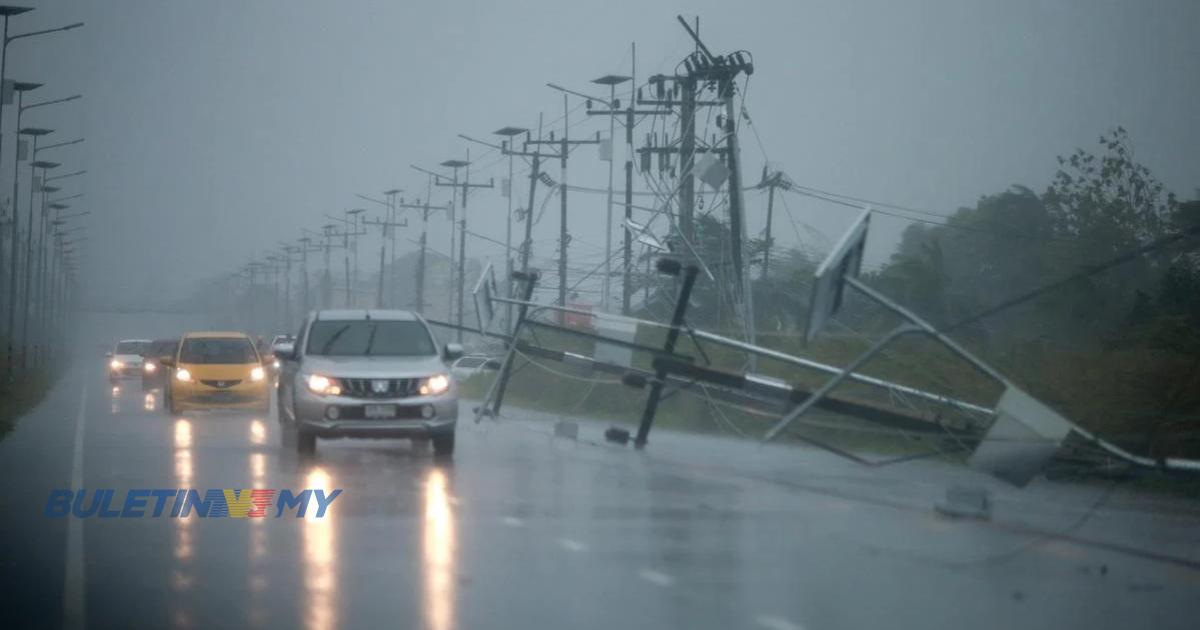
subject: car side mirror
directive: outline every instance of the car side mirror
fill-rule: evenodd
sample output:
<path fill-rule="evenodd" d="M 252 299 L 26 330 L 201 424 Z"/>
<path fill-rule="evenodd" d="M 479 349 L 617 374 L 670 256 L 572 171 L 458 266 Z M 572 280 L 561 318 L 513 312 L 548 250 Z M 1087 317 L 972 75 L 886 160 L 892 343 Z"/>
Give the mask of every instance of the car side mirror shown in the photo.
<path fill-rule="evenodd" d="M 275 348 L 274 352 L 275 358 L 281 361 L 293 361 L 297 359 L 294 346 L 290 344 L 281 344 Z"/>
<path fill-rule="evenodd" d="M 457 343 L 447 343 L 444 348 L 443 355 L 444 360 L 448 361 L 452 361 L 462 357 L 464 353 L 462 345 Z"/>
<path fill-rule="evenodd" d="M 110 350 L 108 351 L 106 351 L 105 354 L 106 358 L 110 358 L 113 356 L 113 352 Z"/>
<path fill-rule="evenodd" d="M 165 357 L 159 359 L 159 363 L 165 367 L 174 367 L 176 363 L 174 358 L 169 358 Z"/>

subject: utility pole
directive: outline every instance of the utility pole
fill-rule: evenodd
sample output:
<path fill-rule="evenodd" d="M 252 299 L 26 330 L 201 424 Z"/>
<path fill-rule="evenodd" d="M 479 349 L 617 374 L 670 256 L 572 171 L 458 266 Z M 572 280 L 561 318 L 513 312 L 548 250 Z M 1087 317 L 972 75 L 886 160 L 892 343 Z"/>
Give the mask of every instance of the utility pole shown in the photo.
<path fill-rule="evenodd" d="M 768 189 L 767 219 L 765 228 L 764 251 L 762 278 L 766 279 L 769 273 L 770 259 L 770 254 L 773 243 L 772 231 L 773 227 L 773 207 L 776 188 L 782 188 L 786 190 L 791 188 L 791 183 L 782 171 L 768 172 L 768 166 L 764 165 L 761 180 L 757 187 Z"/>
<path fill-rule="evenodd" d="M 655 75 L 649 80 L 656 88 L 656 100 L 644 100 L 639 93 L 638 103 L 667 107 L 680 106 L 680 136 L 677 149 L 668 142 L 661 146 L 648 146 L 641 148 L 643 171 L 648 167 L 650 155 L 659 154 L 660 169 L 665 168 L 665 158 L 675 152 L 680 153 L 680 179 L 679 198 L 680 234 L 690 245 L 694 234 L 695 157 L 697 153 L 710 152 L 724 157 L 728 173 L 725 183 L 727 187 L 731 253 L 734 281 L 733 299 L 741 305 L 741 317 L 747 341 L 753 343 L 755 336 L 752 292 L 744 261 L 744 207 L 737 134 L 738 113 L 734 104 L 735 80 L 741 74 L 752 75 L 754 68 L 748 52 L 740 51 L 722 56 L 713 55 L 700 39 L 698 32 L 679 15 L 678 20 L 695 43 L 696 50 L 683 60 L 684 74 L 672 76 Z M 717 116 L 717 125 L 722 133 L 723 147 L 717 147 L 718 140 L 706 147 L 695 146 L 695 120 L 697 107 L 721 107 L 724 113 Z M 717 89 L 717 99 L 704 101 L 696 98 L 698 89 L 714 85 Z M 667 95 L 666 81 L 672 81 L 672 95 Z"/>
<path fill-rule="evenodd" d="M 633 200 L 633 184 L 634 160 L 633 134 L 635 123 L 635 116 L 653 116 L 668 115 L 673 113 L 668 109 L 635 110 L 631 89 L 631 100 L 623 111 L 620 107 L 620 101 L 615 98 L 615 86 L 623 79 L 636 82 L 635 76 L 623 77 L 609 75 L 595 80 L 599 84 L 608 84 L 614 86 L 613 96 L 606 111 L 592 110 L 590 100 L 587 115 L 609 116 L 611 120 L 624 116 L 623 125 L 625 129 L 625 165 L 624 217 L 627 222 L 632 220 Z M 629 229 L 622 229 L 623 234 L 622 297 L 621 311 L 623 315 L 630 315 L 633 289 L 631 280 L 633 268 L 632 255 L 632 243 L 633 235 Z M 634 57 L 636 60 L 636 48 L 633 48 Z"/>
<path fill-rule="evenodd" d="M 586 140 L 569 140 L 569 113 L 567 95 L 563 94 L 563 135 L 559 140 L 555 140 L 552 131 L 548 140 L 527 141 L 527 144 L 554 144 L 558 145 L 561 172 L 560 195 L 560 227 L 558 271 L 559 278 L 558 305 L 567 306 L 567 272 L 568 248 L 570 237 L 567 226 L 568 192 L 567 182 L 568 178 L 567 165 L 571 145 L 600 144 L 600 135 L 598 131 L 594 139 Z M 559 311 L 558 316 L 561 324 L 563 313 Z"/>
<path fill-rule="evenodd" d="M 368 225 L 380 227 L 381 231 L 381 240 L 379 258 L 380 265 L 376 299 L 376 308 L 385 308 L 384 296 L 385 274 L 386 268 L 385 263 L 386 249 L 389 233 L 394 241 L 394 232 L 396 227 L 407 227 L 407 219 L 403 222 L 397 222 L 393 220 L 381 219 L 373 220 L 367 219 L 363 219 L 363 223 L 364 227 Z"/>
<path fill-rule="evenodd" d="M 465 249 L 467 225 L 466 214 L 468 189 L 473 188 L 494 188 L 494 179 L 489 179 L 488 184 L 471 184 L 470 179 L 470 153 L 468 148 L 466 160 L 453 159 L 444 161 L 440 165 L 453 170 L 453 175 L 450 182 L 444 182 L 442 177 L 436 177 L 435 186 L 448 186 L 461 195 L 461 201 L 462 217 L 457 221 L 459 230 L 458 259 L 455 288 L 456 316 L 456 340 L 461 343 L 462 339 L 462 328 L 464 321 L 464 309 L 463 305 L 465 288 L 466 260 Z M 465 179 L 460 183 L 458 177 L 460 167 L 465 169 Z M 453 243 L 453 227 L 452 230 L 452 259 L 454 250 Z"/>
<path fill-rule="evenodd" d="M 428 196 L 423 204 L 419 198 L 415 203 L 405 203 L 403 198 L 396 204 L 397 208 L 417 209 L 421 211 L 422 229 L 419 241 L 418 258 L 415 274 L 415 293 L 412 307 L 419 312 L 423 312 L 425 305 L 424 295 L 425 291 L 426 260 L 427 254 L 427 238 L 428 220 L 431 209 Z M 430 190 L 432 186 L 432 178 L 430 178 Z"/>
<path fill-rule="evenodd" d="M 532 162 L 530 174 L 529 193 L 527 201 L 528 206 L 524 215 L 525 226 L 523 243 L 520 251 L 522 273 L 528 273 L 532 246 L 533 205 L 535 200 L 537 183 L 541 177 L 541 154 L 539 145 L 530 141 L 530 130 L 509 126 L 496 131 L 495 133 L 510 138 L 501 142 L 502 153 L 509 156 L 519 156 L 532 158 Z M 538 148 L 532 153 L 526 150 L 516 151 L 512 149 L 512 137 L 521 133 L 526 133 L 525 147 L 532 143 Z M 542 137 L 542 115 L 539 113 L 539 142 Z"/>
<path fill-rule="evenodd" d="M 301 289 L 302 297 L 302 315 L 306 316 L 312 308 L 309 285 L 309 274 L 307 262 L 308 253 L 322 251 L 323 248 L 319 246 L 312 246 L 312 239 L 308 236 L 304 236 L 297 240 L 301 244 L 297 249 L 300 254 L 302 285 Z"/>
<path fill-rule="evenodd" d="M 399 306 L 395 298 L 396 286 L 396 232 L 394 228 L 389 230 L 391 250 L 390 265 L 388 269 L 388 284 L 389 288 L 388 293 L 389 299 L 387 301 L 393 308 Z M 388 221 L 396 221 L 397 216 L 396 195 L 404 190 L 397 188 L 393 188 L 383 191 L 390 207 L 389 212 Z"/>
<path fill-rule="evenodd" d="M 345 287 L 344 304 L 346 308 L 353 308 L 350 256 L 351 245 L 349 240 L 351 236 L 356 237 L 366 232 L 357 232 L 357 219 L 353 222 L 348 219 L 336 217 L 331 215 L 324 215 L 328 218 L 355 227 L 354 233 L 343 228 L 341 233 L 332 229 L 336 226 L 330 224 L 326 224 L 326 237 L 342 237 L 343 242 L 341 246 L 344 251 L 344 273 L 346 285 Z M 347 215 L 353 211 L 346 211 Z M 328 272 L 328 261 L 327 263 L 327 274 Z M 327 250 L 329 246 L 327 242 Z"/>

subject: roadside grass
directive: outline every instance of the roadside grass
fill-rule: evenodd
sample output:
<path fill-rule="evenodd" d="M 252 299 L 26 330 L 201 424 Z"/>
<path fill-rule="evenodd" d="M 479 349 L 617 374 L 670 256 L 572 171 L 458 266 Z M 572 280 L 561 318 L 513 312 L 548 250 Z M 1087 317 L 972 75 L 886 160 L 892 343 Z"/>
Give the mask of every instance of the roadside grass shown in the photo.
<path fill-rule="evenodd" d="M 35 370 L 12 381 L 0 383 L 0 440 L 4 439 L 15 427 L 20 417 L 42 401 L 54 383 L 54 379 L 48 370 Z"/>

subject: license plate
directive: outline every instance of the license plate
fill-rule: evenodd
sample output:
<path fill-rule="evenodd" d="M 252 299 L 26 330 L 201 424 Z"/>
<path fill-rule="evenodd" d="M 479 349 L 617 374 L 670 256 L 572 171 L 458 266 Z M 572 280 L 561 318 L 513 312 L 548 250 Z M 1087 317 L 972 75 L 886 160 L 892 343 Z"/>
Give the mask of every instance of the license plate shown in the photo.
<path fill-rule="evenodd" d="M 396 406 L 388 404 L 368 404 L 364 406 L 364 414 L 365 418 L 391 418 L 396 416 Z"/>

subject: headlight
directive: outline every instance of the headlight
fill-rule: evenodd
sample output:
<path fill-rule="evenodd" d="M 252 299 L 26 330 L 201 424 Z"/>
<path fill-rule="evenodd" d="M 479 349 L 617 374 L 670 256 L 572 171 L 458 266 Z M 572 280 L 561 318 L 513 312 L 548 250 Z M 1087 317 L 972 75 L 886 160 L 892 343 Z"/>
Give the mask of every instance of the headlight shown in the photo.
<path fill-rule="evenodd" d="M 124 364 L 120 361 L 114 358 L 110 363 L 110 367 L 113 369 L 118 369 L 122 368 Z"/>
<path fill-rule="evenodd" d="M 264 379 L 265 375 L 263 368 L 261 366 L 257 366 L 251 369 L 250 375 L 252 381 L 260 381 Z"/>
<path fill-rule="evenodd" d="M 175 374 L 176 379 L 182 382 L 191 382 L 192 378 L 191 374 L 187 369 L 183 368 L 179 368 Z"/>
<path fill-rule="evenodd" d="M 306 380 L 309 388 L 313 393 L 320 395 L 337 395 L 341 393 L 341 389 L 334 379 L 318 374 L 313 374 L 308 376 Z"/>
<path fill-rule="evenodd" d="M 419 388 L 419 395 L 435 395 L 443 393 L 448 390 L 450 384 L 450 380 L 448 376 L 444 374 L 438 374 L 423 380 Z"/>
<path fill-rule="evenodd" d="M 277 359 L 273 361 L 273 367 L 276 369 L 280 369 L 281 365 L 281 362 Z"/>
<path fill-rule="evenodd" d="M 157 369 L 155 364 L 152 362 L 145 362 L 143 366 L 144 371 L 148 373 L 154 373 Z"/>

